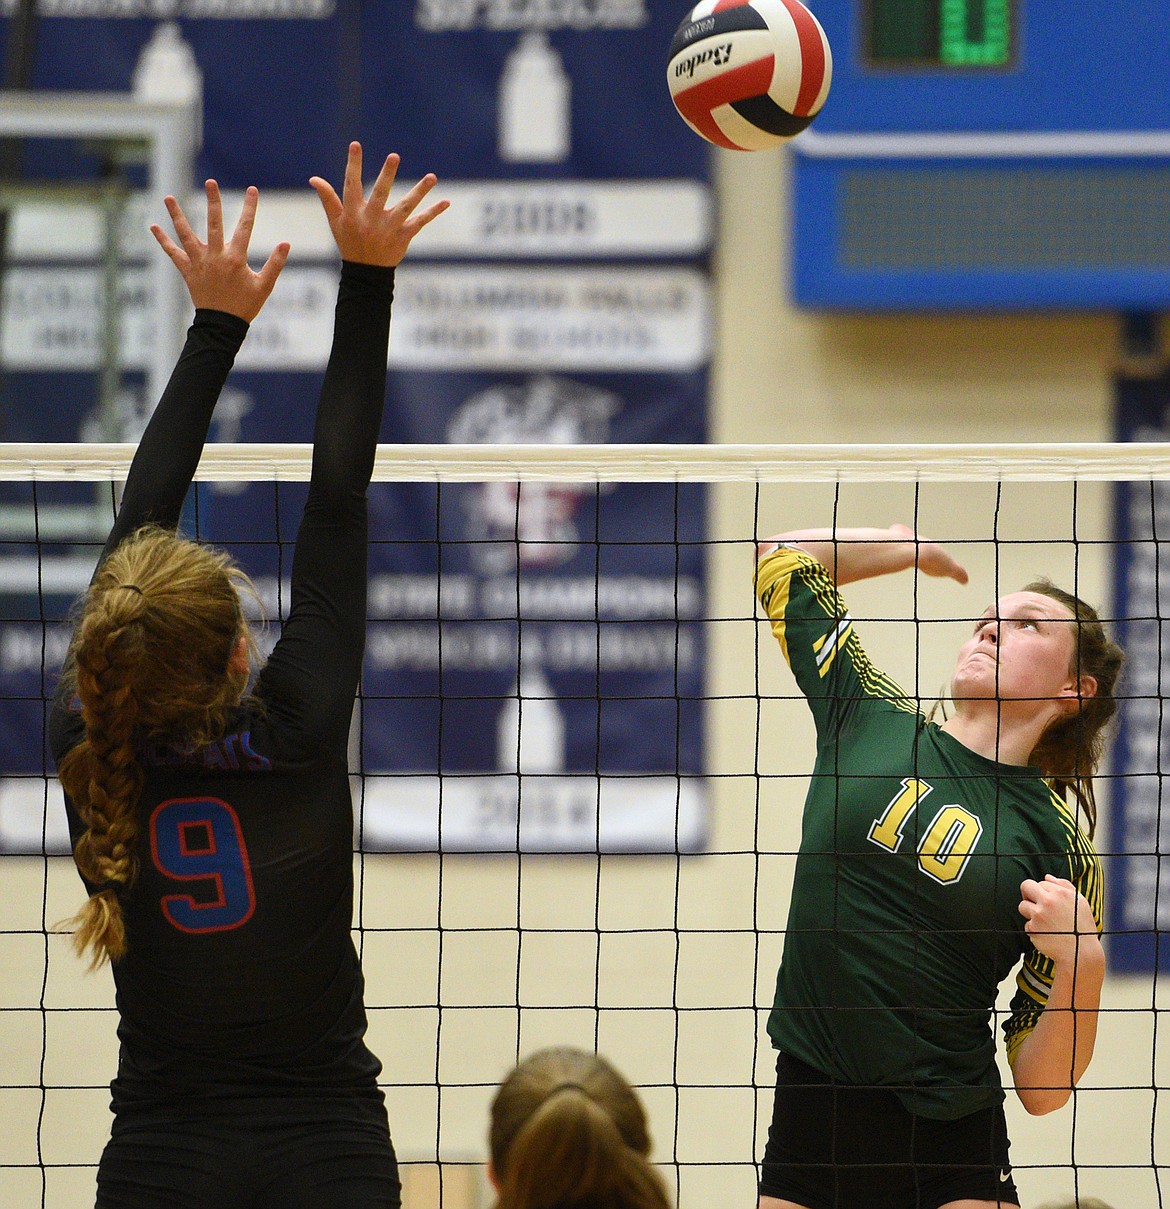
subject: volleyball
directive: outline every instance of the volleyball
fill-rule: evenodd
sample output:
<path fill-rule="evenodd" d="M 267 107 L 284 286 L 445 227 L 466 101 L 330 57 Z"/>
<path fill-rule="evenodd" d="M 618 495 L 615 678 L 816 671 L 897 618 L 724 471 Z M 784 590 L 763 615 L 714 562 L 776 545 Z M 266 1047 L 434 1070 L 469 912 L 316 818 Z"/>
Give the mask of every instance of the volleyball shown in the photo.
<path fill-rule="evenodd" d="M 799 0 L 701 0 L 682 21 L 670 46 L 667 75 L 672 99 L 681 116 L 694 131 L 715 145 L 729 149 L 753 151 L 769 149 L 797 135 L 809 125 L 824 105 L 831 84 L 832 64 L 829 42 L 819 22 Z"/>

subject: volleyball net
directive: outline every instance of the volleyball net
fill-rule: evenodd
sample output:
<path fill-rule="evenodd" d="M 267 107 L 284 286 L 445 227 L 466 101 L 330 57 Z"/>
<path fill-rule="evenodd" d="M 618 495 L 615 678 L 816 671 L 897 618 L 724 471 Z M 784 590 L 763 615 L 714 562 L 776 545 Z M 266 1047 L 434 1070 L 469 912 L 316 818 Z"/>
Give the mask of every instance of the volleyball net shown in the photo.
<path fill-rule="evenodd" d="M 848 606 L 869 655 L 927 708 L 944 692 L 956 650 L 988 603 L 1043 574 L 1096 604 L 1129 655 L 1118 734 L 1100 788 L 1110 964 L 1096 1058 L 1069 1109 L 1030 1119 L 1008 1099 L 1013 1161 L 1025 1204 L 1092 1195 L 1122 1206 L 1170 1206 L 1170 994 L 1165 937 L 1170 921 L 1170 808 L 1162 808 L 1164 667 L 1170 676 L 1170 638 L 1160 605 L 1170 562 L 1170 454 L 1163 445 L 1025 447 L 383 446 L 372 486 L 368 652 L 351 744 L 355 815 L 355 937 L 365 966 L 371 1047 L 378 1055 L 409 1209 L 489 1205 L 481 1176 L 489 1099 L 517 1058 L 550 1043 L 598 1048 L 641 1089 L 662 1168 L 680 1206 L 751 1203 L 775 1082 L 764 1026 L 780 958 L 805 791 L 816 750 L 812 721 L 753 598 L 755 543 L 787 528 L 903 524 L 947 545 L 972 574 L 970 587 L 904 574 L 849 586 Z M 108 1125 L 108 1084 L 116 1065 L 115 1015 L 108 971 L 89 977 L 55 927 L 82 899 L 43 736 L 48 699 L 68 640 L 67 614 L 105 538 L 132 446 L 0 447 L 0 940 L 0 1204 L 56 1207 L 87 1203 Z M 297 446 L 209 446 L 182 526 L 190 535 L 228 547 L 254 577 L 268 622 L 262 640 L 277 636 L 311 451 Z"/>

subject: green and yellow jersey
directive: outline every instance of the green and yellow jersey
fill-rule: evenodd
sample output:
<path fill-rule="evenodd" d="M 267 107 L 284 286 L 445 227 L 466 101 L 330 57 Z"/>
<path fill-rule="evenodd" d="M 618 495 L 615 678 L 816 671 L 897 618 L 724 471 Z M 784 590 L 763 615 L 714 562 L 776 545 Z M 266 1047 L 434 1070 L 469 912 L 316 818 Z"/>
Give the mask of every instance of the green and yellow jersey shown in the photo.
<path fill-rule="evenodd" d="M 914 699 L 872 665 L 854 632 L 852 620 L 825 567 L 804 552 L 782 546 L 759 563 L 757 594 L 816 722 L 817 755 L 806 800 L 783 956 L 768 1031 L 774 1046 L 844 1082 L 893 1090 L 912 1113 L 942 1119 L 955 1119 L 1002 1100 L 991 1019 L 998 987 L 1023 958 L 1009 1017 L 1003 1025 L 1010 1060 L 1040 1018 L 1052 981 L 1052 963 L 1030 945 L 1018 907 L 1022 880 L 1053 874 L 1073 881 L 1102 922 L 1102 876 L 1098 857 L 1071 810 L 1034 768 L 1001 764 L 976 754 L 923 717 Z"/>

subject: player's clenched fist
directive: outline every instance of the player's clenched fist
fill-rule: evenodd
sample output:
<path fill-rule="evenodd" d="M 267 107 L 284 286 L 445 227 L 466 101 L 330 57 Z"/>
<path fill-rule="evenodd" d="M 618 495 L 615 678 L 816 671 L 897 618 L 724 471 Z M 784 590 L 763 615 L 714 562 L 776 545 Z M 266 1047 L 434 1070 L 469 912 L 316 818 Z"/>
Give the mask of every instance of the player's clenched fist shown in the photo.
<path fill-rule="evenodd" d="M 1043 882 L 1027 879 L 1021 883 L 1021 900 L 1018 910 L 1025 919 L 1025 931 L 1038 951 L 1057 963 L 1078 961 L 1091 953 L 1095 955 L 1101 948 L 1097 927 L 1090 905 L 1070 881 L 1047 874 Z"/>

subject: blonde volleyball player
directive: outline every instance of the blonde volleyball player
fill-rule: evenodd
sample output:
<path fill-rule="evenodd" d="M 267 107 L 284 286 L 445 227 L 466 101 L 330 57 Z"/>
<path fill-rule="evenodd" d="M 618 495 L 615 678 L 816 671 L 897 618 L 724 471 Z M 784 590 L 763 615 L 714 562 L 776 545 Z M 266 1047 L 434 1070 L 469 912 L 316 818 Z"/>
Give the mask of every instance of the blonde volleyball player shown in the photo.
<path fill-rule="evenodd" d="M 343 194 L 312 178 L 342 258 L 333 343 L 317 409 L 311 482 L 293 556 L 290 612 L 274 650 L 248 697 L 249 638 L 236 590 L 241 578 L 226 556 L 176 536 L 175 530 L 220 391 L 250 322 L 265 303 L 289 250 L 283 243 L 256 274 L 246 257 L 258 198 L 249 189 L 236 233 L 225 242 L 218 189 L 208 181 L 208 241 L 199 241 L 175 199 L 166 199 L 179 243 L 152 228 L 189 287 L 196 314 L 179 362 L 136 452 L 118 515 L 83 603 L 51 722 L 52 747 L 66 795 L 75 859 L 90 896 L 76 920 L 79 951 L 112 963 L 119 1013 L 120 1059 L 112 1086 L 114 1123 L 98 1172 L 97 1209 L 394 1209 L 401 1200 L 376 1060 L 366 1045 L 362 971 L 351 939 L 353 823 L 346 746 L 364 647 L 367 551 L 367 496 L 384 402 L 393 274 L 416 233 L 447 206 L 419 207 L 436 180 L 429 175 L 387 209 L 398 157 L 386 159 L 367 199 L 363 193 L 361 147 L 350 145 Z"/>
<path fill-rule="evenodd" d="M 762 1166 L 759 1209 L 989 1209 L 1020 1204 L 1011 1171 L 991 1015 L 999 985 L 1023 959 L 1004 1034 L 1016 1092 L 1029 1113 L 1044 1114 L 1064 1105 L 1092 1057 L 1105 961 L 1099 939 L 1102 893 L 1101 866 L 1075 810 L 1081 806 L 1090 834 L 1096 817 L 1092 783 L 1123 657 L 1089 606 L 1042 580 L 989 605 L 960 651 L 952 680 L 953 714 L 940 725 L 921 716 L 914 699 L 870 663 L 837 589 L 844 584 L 909 568 L 966 583 L 967 573 L 942 547 L 896 526 L 884 529 L 792 531 L 764 543 L 758 551 L 757 594 L 815 719 L 818 740 L 769 1035 L 779 1052 L 775 1107 Z"/>

